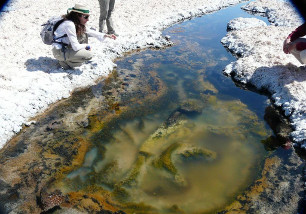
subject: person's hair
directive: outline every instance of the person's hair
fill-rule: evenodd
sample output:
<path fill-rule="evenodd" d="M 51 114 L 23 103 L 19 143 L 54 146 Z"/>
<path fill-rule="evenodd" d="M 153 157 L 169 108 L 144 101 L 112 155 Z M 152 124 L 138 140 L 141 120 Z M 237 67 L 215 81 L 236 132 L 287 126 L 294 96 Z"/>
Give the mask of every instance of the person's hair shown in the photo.
<path fill-rule="evenodd" d="M 84 32 L 85 34 L 86 29 L 85 25 L 82 25 L 79 20 L 79 18 L 82 14 L 72 11 L 71 12 L 63 16 L 64 19 L 72 21 L 75 24 L 76 28 L 76 32 L 77 36 L 79 36 L 83 34 Z"/>

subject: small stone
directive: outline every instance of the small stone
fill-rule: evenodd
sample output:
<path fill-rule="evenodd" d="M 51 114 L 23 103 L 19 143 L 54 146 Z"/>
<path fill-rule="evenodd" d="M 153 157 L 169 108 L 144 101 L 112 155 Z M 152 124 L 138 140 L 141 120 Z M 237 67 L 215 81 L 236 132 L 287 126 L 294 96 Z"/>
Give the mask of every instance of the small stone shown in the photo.
<path fill-rule="evenodd" d="M 50 193 L 45 192 L 41 192 L 41 199 L 42 209 L 45 211 L 47 211 L 57 206 L 59 206 L 65 201 L 65 197 L 62 194 L 60 190 L 55 190 L 54 192 Z"/>
<path fill-rule="evenodd" d="M 30 125 L 35 124 L 36 124 L 36 121 L 32 120 L 34 121 L 29 121 L 25 123 L 25 126 L 29 127 Z"/>

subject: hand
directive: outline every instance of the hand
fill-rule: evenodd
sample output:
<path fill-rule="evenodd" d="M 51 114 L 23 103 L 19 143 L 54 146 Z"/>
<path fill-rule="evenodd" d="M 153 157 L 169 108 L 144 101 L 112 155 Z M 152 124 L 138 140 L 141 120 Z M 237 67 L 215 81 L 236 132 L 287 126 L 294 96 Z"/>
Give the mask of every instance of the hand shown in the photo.
<path fill-rule="evenodd" d="M 88 44 L 85 48 L 85 49 L 90 51 L 91 49 L 91 48 Z"/>
<path fill-rule="evenodd" d="M 289 54 L 289 45 L 291 42 L 289 38 L 287 38 L 283 43 L 283 52 L 287 54 Z"/>
<path fill-rule="evenodd" d="M 288 38 L 284 41 L 283 45 L 283 49 L 284 53 L 288 54 L 291 53 L 292 50 L 296 49 L 296 42 L 292 42 L 291 43 L 290 38 Z"/>
<path fill-rule="evenodd" d="M 116 36 L 113 34 L 105 34 L 104 38 L 105 37 L 106 37 L 116 40 Z"/>
<path fill-rule="evenodd" d="M 292 42 L 288 44 L 288 52 L 291 53 L 292 51 L 292 50 L 296 49 L 296 44 L 298 43 L 294 42 Z"/>

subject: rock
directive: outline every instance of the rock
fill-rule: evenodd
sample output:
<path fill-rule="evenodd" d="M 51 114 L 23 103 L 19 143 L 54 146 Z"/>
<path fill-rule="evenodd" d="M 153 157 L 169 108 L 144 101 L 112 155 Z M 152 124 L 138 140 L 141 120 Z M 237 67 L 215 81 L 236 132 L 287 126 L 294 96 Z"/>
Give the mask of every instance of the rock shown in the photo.
<path fill-rule="evenodd" d="M 288 121 L 276 108 L 272 106 L 268 106 L 265 110 L 265 113 L 264 118 L 269 125 L 273 131 L 276 137 L 275 136 L 275 141 L 276 141 L 278 145 L 277 147 L 285 144 L 289 141 L 289 136 L 292 131 L 292 129 Z"/>
<path fill-rule="evenodd" d="M 51 209 L 61 205 L 64 201 L 65 203 L 65 198 L 62 194 L 60 190 L 55 190 L 55 191 L 51 193 L 47 193 L 47 192 L 43 190 L 41 193 L 40 198 L 41 206 L 43 210 L 43 211 L 47 211 Z"/>
<path fill-rule="evenodd" d="M 185 119 L 184 115 L 181 112 L 177 111 L 173 111 L 175 112 L 171 113 L 167 120 L 165 122 L 165 127 L 168 127 L 175 124 L 184 119 Z"/>
<path fill-rule="evenodd" d="M 192 99 L 188 100 L 182 103 L 178 109 L 178 111 L 189 116 L 200 114 L 201 114 L 202 110 L 202 103 L 199 102 L 201 101 L 195 100 L 190 100 Z"/>
<path fill-rule="evenodd" d="M 77 123 L 80 127 L 87 128 L 89 125 L 89 119 L 88 118 L 84 118 L 83 120 L 77 122 Z"/>
<path fill-rule="evenodd" d="M 185 159 L 196 159 L 205 158 L 213 160 L 216 159 L 216 152 L 206 149 L 204 149 L 192 147 L 193 148 L 188 148 L 180 153 L 178 154 L 180 155 Z"/>
<path fill-rule="evenodd" d="M 27 122 L 26 121 L 25 126 L 27 126 L 28 127 L 32 125 L 32 124 L 36 124 L 36 121 L 32 120 Z"/>

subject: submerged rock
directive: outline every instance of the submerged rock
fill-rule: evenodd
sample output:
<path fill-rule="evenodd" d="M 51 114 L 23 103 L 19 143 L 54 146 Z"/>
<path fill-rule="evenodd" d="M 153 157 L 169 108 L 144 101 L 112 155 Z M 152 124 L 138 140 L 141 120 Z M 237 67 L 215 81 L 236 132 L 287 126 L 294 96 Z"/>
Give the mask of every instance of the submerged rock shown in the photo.
<path fill-rule="evenodd" d="M 171 158 L 172 153 L 180 146 L 178 143 L 175 143 L 171 145 L 164 151 L 162 153 L 160 156 L 160 157 L 153 161 L 153 165 L 158 168 L 162 168 L 165 169 L 172 174 L 175 175 L 179 172 L 178 171 L 173 162 Z"/>
<path fill-rule="evenodd" d="M 216 153 L 216 152 L 206 149 L 191 147 L 192 148 L 188 148 L 177 154 L 179 155 L 183 158 L 188 160 L 189 159 L 203 159 L 212 160 L 216 159 L 217 154 Z"/>
<path fill-rule="evenodd" d="M 276 136 L 278 141 L 283 144 L 290 138 L 290 134 L 292 131 L 292 129 L 288 121 L 279 110 L 272 106 L 268 106 L 265 110 L 265 113 L 264 118 L 271 128 Z"/>
<path fill-rule="evenodd" d="M 202 113 L 203 105 L 204 105 L 203 102 L 202 102 L 198 100 L 190 99 L 181 103 L 177 109 L 171 113 L 165 122 L 164 121 L 165 128 L 169 127 L 176 124 L 181 123 L 179 122 L 185 120 L 189 117 L 196 116 Z"/>
<path fill-rule="evenodd" d="M 186 117 L 182 112 L 178 111 L 173 111 L 175 112 L 171 113 L 167 120 L 164 123 L 165 127 L 169 127 L 177 123 L 179 123 L 180 120 L 185 119 L 186 119 Z"/>
<path fill-rule="evenodd" d="M 184 114 L 189 115 L 197 115 L 202 113 L 203 105 L 203 103 L 201 101 L 192 99 L 190 99 L 184 102 L 179 106 L 178 111 Z"/>

